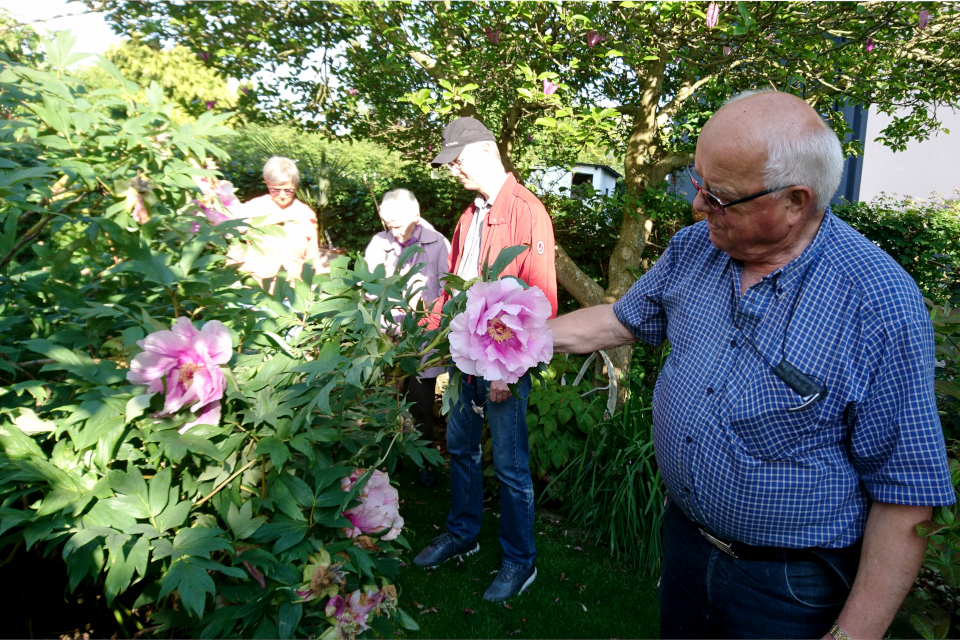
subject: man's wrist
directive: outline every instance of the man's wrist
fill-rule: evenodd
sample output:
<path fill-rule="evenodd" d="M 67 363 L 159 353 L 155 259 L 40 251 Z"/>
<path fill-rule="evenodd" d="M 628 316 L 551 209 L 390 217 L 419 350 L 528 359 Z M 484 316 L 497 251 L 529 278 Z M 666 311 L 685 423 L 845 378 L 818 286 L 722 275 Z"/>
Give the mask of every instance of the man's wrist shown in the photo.
<path fill-rule="evenodd" d="M 837 619 L 829 631 L 829 634 L 836 640 L 853 640 L 844 632 Z"/>

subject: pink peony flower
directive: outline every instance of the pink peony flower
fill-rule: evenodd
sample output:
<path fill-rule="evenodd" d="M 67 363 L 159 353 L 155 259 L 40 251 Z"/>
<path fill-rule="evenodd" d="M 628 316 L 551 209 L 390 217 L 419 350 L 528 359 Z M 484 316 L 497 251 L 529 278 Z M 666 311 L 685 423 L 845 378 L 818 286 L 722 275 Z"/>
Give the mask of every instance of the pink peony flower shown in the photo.
<path fill-rule="evenodd" d="M 492 44 L 496 45 L 499 44 L 501 37 L 501 33 L 499 30 L 495 30 L 487 26 L 484 30 L 486 36 Z"/>
<path fill-rule="evenodd" d="M 592 30 L 588 30 L 587 35 L 587 40 L 588 47 L 593 48 L 597 44 L 602 41 L 606 39 L 605 37 Z"/>
<path fill-rule="evenodd" d="M 871 53 L 875 46 L 872 37 L 868 37 L 866 43 L 865 48 L 867 53 Z"/>
<path fill-rule="evenodd" d="M 220 419 L 220 401 L 225 391 L 225 376 L 219 365 L 225 364 L 231 359 L 232 341 L 229 331 L 221 322 L 214 320 L 208 322 L 198 332 L 189 319 L 180 316 L 173 325 L 172 330 L 163 330 L 152 333 L 136 343 L 144 350 L 131 361 L 127 380 L 134 384 L 147 384 L 148 393 L 163 392 L 166 386 L 166 396 L 163 409 L 155 415 L 161 417 L 172 415 L 186 405 L 191 405 L 189 410 L 198 414 L 198 418 L 180 429 L 181 434 L 198 424 L 217 424 Z"/>
<path fill-rule="evenodd" d="M 389 475 L 376 469 L 360 493 L 361 505 L 347 510 L 342 513 L 353 525 L 353 529 L 344 529 L 345 534 L 351 538 L 364 534 L 379 533 L 388 530 L 386 534 L 382 536 L 382 540 L 393 540 L 399 535 L 404 523 L 403 519 L 399 514 L 399 497 L 397 489 L 389 484 Z M 357 469 L 347 478 L 341 479 L 341 486 L 344 491 L 350 491 L 366 470 Z"/>
<path fill-rule="evenodd" d="M 924 30 L 927 25 L 929 18 L 929 11 L 925 9 L 920 11 L 918 15 L 919 19 L 919 29 Z"/>
<path fill-rule="evenodd" d="M 351 96 L 357 95 L 358 91 L 354 88 L 350 88 L 349 90 L 348 88 L 348 94 Z"/>
<path fill-rule="evenodd" d="M 215 106 L 217 104 L 217 100 L 206 101 L 206 109 L 208 110 L 212 110 Z"/>
<path fill-rule="evenodd" d="M 708 7 L 706 14 L 706 24 L 708 28 L 715 28 L 718 22 L 719 12 L 719 7 L 716 2 L 711 2 Z"/>
<path fill-rule="evenodd" d="M 234 188 L 231 182 L 219 180 L 215 178 L 203 176 L 193 176 L 195 182 L 201 190 L 202 198 L 193 200 L 194 204 L 205 214 L 210 223 L 216 225 L 227 220 L 233 219 L 232 214 L 236 214 L 242 205 L 234 192 Z M 194 233 L 199 229 L 199 225 L 195 225 Z"/>
<path fill-rule="evenodd" d="M 535 286 L 525 290 L 516 279 L 506 278 L 498 281 L 477 283 L 468 289 L 466 310 L 451 321 L 449 339 L 451 355 L 456 365 L 463 373 L 480 376 L 489 381 L 502 380 L 508 383 L 515 383 L 531 367 L 540 362 L 549 362 L 553 353 L 553 335 L 545 324 L 551 313 L 551 305 L 541 290 Z"/>
<path fill-rule="evenodd" d="M 556 85 L 550 81 L 545 79 L 543 82 L 543 90 L 544 94 L 549 95 L 555 94 L 557 90 L 557 85 Z"/>

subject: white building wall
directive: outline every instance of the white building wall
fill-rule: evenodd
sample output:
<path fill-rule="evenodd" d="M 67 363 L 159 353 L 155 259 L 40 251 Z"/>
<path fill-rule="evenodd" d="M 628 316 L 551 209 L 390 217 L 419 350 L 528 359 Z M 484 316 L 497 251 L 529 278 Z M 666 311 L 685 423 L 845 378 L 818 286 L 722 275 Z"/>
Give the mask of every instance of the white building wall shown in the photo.
<path fill-rule="evenodd" d="M 960 187 L 960 110 L 939 112 L 945 127 L 951 131 L 950 135 L 942 133 L 925 141 L 910 141 L 905 151 L 897 153 L 875 141 L 881 131 L 892 121 L 892 117 L 878 112 L 873 105 L 868 115 L 859 199 L 867 202 L 883 193 L 900 197 L 928 198 L 933 193 L 939 193 L 948 198 L 958 197 L 952 193 Z"/>
<path fill-rule="evenodd" d="M 601 194 L 611 195 L 615 192 L 616 177 L 599 167 L 576 165 L 572 171 L 567 171 L 555 167 L 544 170 L 535 170 L 530 177 L 530 182 L 534 189 L 540 193 L 550 192 L 561 195 L 560 187 L 566 188 L 562 195 L 570 195 L 573 173 L 587 174 L 591 175 L 593 188 Z"/>

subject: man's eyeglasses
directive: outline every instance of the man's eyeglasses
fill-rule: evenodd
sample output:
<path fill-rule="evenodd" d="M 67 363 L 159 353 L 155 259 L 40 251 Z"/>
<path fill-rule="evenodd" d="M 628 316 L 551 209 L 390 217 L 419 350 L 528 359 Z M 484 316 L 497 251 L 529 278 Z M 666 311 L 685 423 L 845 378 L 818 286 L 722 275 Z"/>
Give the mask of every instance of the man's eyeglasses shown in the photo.
<path fill-rule="evenodd" d="M 290 189 L 276 188 L 269 188 L 268 186 L 268 190 L 271 195 L 277 195 L 282 193 L 286 195 L 294 195 L 296 191 L 295 187 Z"/>
<path fill-rule="evenodd" d="M 451 171 L 455 170 L 462 171 L 463 158 L 458 158 L 450 162 L 445 166 Z"/>
<path fill-rule="evenodd" d="M 777 191 L 799 185 L 790 185 L 762 191 L 724 203 L 717 197 L 710 193 L 697 183 L 692 174 L 689 177 L 696 190 L 701 194 L 717 215 L 725 215 L 725 208 L 746 202 Z"/>

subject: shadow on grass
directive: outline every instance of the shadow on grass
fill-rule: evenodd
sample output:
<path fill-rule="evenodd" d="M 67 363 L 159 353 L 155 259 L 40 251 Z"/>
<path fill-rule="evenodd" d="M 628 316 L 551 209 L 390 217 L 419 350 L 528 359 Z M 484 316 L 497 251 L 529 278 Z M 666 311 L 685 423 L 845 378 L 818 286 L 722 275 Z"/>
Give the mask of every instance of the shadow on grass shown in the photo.
<path fill-rule="evenodd" d="M 538 516 L 536 523 L 538 577 L 528 590 L 505 605 L 483 602 L 482 595 L 500 567 L 501 552 L 497 533 L 499 502 L 488 497 L 478 553 L 460 561 L 456 558 L 429 572 L 412 565 L 412 557 L 434 537 L 442 533 L 449 504 L 449 478 L 445 471 L 439 473 L 436 487 L 423 489 L 416 480 L 416 469 L 408 469 L 396 475 L 400 486 L 401 510 L 407 529 L 404 533 L 414 550 L 406 556 L 397 581 L 400 586 L 400 605 L 417 620 L 421 630 L 407 633 L 408 637 L 439 638 L 658 638 L 657 576 L 641 576 L 614 564 L 603 550 L 575 538 L 560 525 Z"/>

